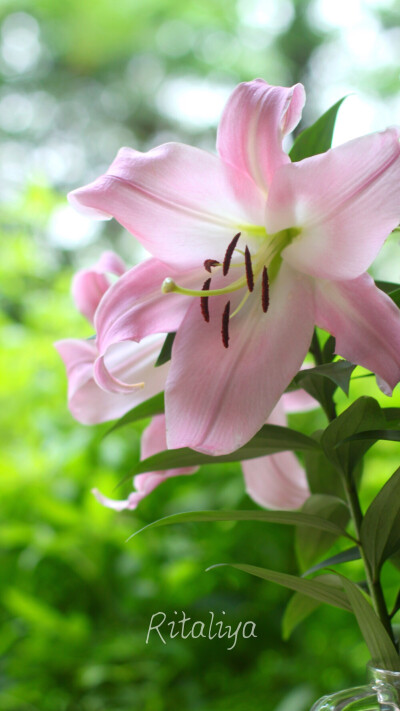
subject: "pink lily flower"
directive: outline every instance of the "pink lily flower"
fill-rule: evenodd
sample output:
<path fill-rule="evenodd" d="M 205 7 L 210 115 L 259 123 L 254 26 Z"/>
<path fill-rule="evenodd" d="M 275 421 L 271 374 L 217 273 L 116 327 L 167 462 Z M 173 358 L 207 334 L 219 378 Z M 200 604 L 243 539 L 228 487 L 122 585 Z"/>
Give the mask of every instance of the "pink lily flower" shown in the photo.
<path fill-rule="evenodd" d="M 304 88 L 298 84 L 291 88 L 273 87 L 260 80 L 238 85 L 229 99 L 219 126 L 216 155 L 181 144 L 166 144 L 144 154 L 124 147 L 106 173 L 93 183 L 70 194 L 71 203 L 86 214 L 102 219 L 113 216 L 156 257 L 128 273 L 106 293 L 96 314 L 97 345 L 105 387 L 107 351 L 121 341 L 139 340 L 150 333 L 177 330 L 166 387 L 167 442 L 170 448 L 188 446 L 207 453 L 220 454 L 234 451 L 248 441 L 266 420 L 307 354 L 315 323 L 336 337 L 336 353 L 373 371 L 390 391 L 400 379 L 400 312 L 366 272 L 387 237 L 400 221 L 400 154 L 399 129 L 394 128 L 360 138 L 301 162 L 292 163 L 282 148 L 282 138 L 298 124 L 304 102 Z M 164 296 L 156 294 L 163 284 Z"/>
<path fill-rule="evenodd" d="M 96 341 L 89 339 L 66 339 L 56 342 L 55 346 L 65 364 L 68 378 L 68 402 L 71 413 L 82 424 L 93 424 L 108 421 L 122 416 L 136 405 L 148 399 L 164 389 L 168 365 L 154 367 L 166 334 L 150 334 L 139 343 L 128 341 L 119 342 L 109 349 L 104 364 L 104 374 Z M 113 252 L 104 252 L 100 259 L 91 269 L 79 271 L 74 278 L 71 291 L 77 308 L 92 324 L 97 309 L 103 297 L 112 286 L 107 274 L 119 276 L 125 272 L 125 266 L 120 258 Z M 123 393 L 119 384 L 123 382 Z"/>
<path fill-rule="evenodd" d="M 295 454 L 288 451 L 241 462 L 247 492 L 252 499 L 262 507 L 272 509 L 299 509 L 310 494 L 305 472 Z M 168 478 L 195 473 L 199 467 L 189 467 L 185 468 L 174 468 L 169 470 L 148 472 L 134 476 L 133 483 L 135 490 L 124 500 L 109 499 L 96 489 L 92 490 L 98 501 L 105 506 L 117 511 L 136 509 L 140 501 Z M 302 389 L 283 395 L 267 421 L 271 424 L 287 426 L 286 413 L 305 411 L 317 407 L 318 403 Z M 141 460 L 163 451 L 167 448 L 165 415 L 161 414 L 153 418 L 150 424 L 143 432 L 141 443 Z"/>

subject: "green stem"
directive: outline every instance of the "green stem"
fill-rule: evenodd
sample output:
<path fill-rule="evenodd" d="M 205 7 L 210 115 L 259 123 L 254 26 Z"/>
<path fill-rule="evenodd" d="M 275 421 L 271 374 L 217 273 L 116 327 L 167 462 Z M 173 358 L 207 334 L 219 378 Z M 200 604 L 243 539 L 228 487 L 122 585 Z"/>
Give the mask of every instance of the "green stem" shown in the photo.
<path fill-rule="evenodd" d="M 344 487 L 358 541 L 358 545 L 364 565 L 367 583 L 375 611 L 393 642 L 396 647 L 396 644 L 391 623 L 379 577 L 376 581 L 373 577 L 370 566 L 363 549 L 360 539 L 360 535 L 363 516 L 356 487 L 353 480 L 348 481 L 346 476 L 343 476 Z M 318 337 L 315 331 L 314 332 L 310 349 L 317 366 L 323 364 L 323 356 Z M 326 415 L 331 423 L 337 416 L 335 404 L 331 393 L 325 391 L 326 395 L 325 399 L 324 408 Z"/>
<path fill-rule="evenodd" d="M 372 602 L 376 613 L 381 621 L 393 643 L 396 647 L 396 644 L 381 584 L 379 578 L 374 580 L 369 563 L 366 557 L 360 540 L 361 526 L 363 518 L 357 491 L 353 482 L 348 482 L 344 476 L 344 486 L 358 541 L 358 545 L 364 565 L 367 582 Z"/>

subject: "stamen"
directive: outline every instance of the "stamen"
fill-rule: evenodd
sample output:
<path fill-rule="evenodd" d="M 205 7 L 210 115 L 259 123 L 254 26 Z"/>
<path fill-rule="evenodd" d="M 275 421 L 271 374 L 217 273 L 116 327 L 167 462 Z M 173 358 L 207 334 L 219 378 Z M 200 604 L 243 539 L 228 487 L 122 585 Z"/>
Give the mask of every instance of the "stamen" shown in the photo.
<path fill-rule="evenodd" d="M 223 274 L 225 277 L 228 273 L 232 257 L 237 243 L 241 235 L 241 231 L 234 236 L 234 237 L 228 246 L 225 255 L 223 263 Z"/>
<path fill-rule="evenodd" d="M 222 341 L 225 348 L 228 348 L 229 344 L 229 321 L 230 305 L 230 301 L 228 301 L 225 307 L 222 318 L 222 328 L 221 332 L 222 336 Z"/>
<path fill-rule="evenodd" d="M 262 276 L 262 308 L 264 313 L 266 313 L 268 309 L 269 305 L 269 281 L 267 268 L 264 265 Z"/>
<path fill-rule="evenodd" d="M 220 262 L 218 260 L 210 259 L 206 259 L 204 262 L 204 268 L 205 268 L 207 272 L 212 273 L 212 267 L 220 266 Z"/>
<path fill-rule="evenodd" d="M 205 296 L 200 298 L 200 302 L 201 312 L 204 319 L 207 323 L 210 321 L 209 309 L 209 305 L 208 303 L 209 297 Z M 212 278 L 208 278 L 204 283 L 202 289 L 204 291 L 208 291 L 210 287 L 211 279 Z"/>
<path fill-rule="evenodd" d="M 250 252 L 247 245 L 246 244 L 245 253 L 245 265 L 247 282 L 249 291 L 252 292 L 254 288 L 254 279 Z"/>

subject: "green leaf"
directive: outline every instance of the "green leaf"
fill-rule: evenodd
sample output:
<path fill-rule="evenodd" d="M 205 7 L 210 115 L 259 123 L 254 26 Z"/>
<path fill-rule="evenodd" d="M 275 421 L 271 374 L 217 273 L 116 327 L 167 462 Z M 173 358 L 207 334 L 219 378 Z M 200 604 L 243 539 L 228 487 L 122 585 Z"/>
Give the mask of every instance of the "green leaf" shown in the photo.
<path fill-rule="evenodd" d="M 341 359 L 341 360 L 323 364 L 310 369 L 301 370 L 295 377 L 295 381 L 300 384 L 309 377 L 321 376 L 330 380 L 337 386 L 341 388 L 347 396 L 349 393 L 349 385 L 351 376 L 356 366 L 352 363 L 346 360 Z"/>
<path fill-rule="evenodd" d="M 165 339 L 159 355 L 154 367 L 159 367 L 167 362 L 171 359 L 171 355 L 172 347 L 176 334 L 176 332 L 171 332 L 167 334 Z"/>
<path fill-rule="evenodd" d="M 161 392 L 148 400 L 136 406 L 121 418 L 107 431 L 105 436 L 109 435 L 112 432 L 122 427 L 142 419 L 150 417 L 164 412 L 164 393 Z"/>
<path fill-rule="evenodd" d="M 400 288 L 397 289 L 389 293 L 390 298 L 393 300 L 396 305 L 400 308 Z"/>
<path fill-rule="evenodd" d="M 305 526 L 325 531 L 336 536 L 344 536 L 353 540 L 345 530 L 335 523 L 317 516 L 296 511 L 276 511 L 252 510 L 248 511 L 240 510 L 233 510 L 231 511 L 203 511 L 185 512 L 167 516 L 149 524 L 133 534 L 131 538 L 148 529 L 161 527 L 172 524 L 188 522 L 244 521 L 255 521 L 269 523 L 275 523 L 287 525 Z"/>
<path fill-rule="evenodd" d="M 294 629 L 316 609 L 321 605 L 320 601 L 309 597 L 301 593 L 294 593 L 287 605 L 284 614 L 282 622 L 282 635 L 284 640 L 288 640 Z M 335 575 L 324 574 L 318 577 L 318 581 L 330 585 L 334 588 L 341 590 L 342 586 Z"/>
<path fill-rule="evenodd" d="M 302 528 L 296 530 L 296 552 L 301 570 L 304 571 L 316 562 L 325 552 L 331 548 L 337 537 L 337 534 L 333 534 L 323 530 L 315 531 L 310 529 Z M 344 529 L 348 522 L 350 515 L 348 507 L 341 499 L 334 497 L 321 494 L 314 494 L 309 497 L 302 507 L 301 511 L 308 514 L 314 515 L 332 522 Z"/>
<path fill-rule="evenodd" d="M 269 424 L 263 426 L 259 432 L 243 447 L 230 454 L 218 456 L 207 455 L 188 448 L 166 450 L 150 457 L 138 463 L 130 475 L 151 471 L 156 471 L 174 468 L 187 467 L 247 460 L 287 450 L 301 450 L 318 449 L 319 445 L 315 440 L 303 434 L 289 428 Z"/>
<path fill-rule="evenodd" d="M 350 562 L 361 559 L 361 554 L 359 549 L 356 545 L 350 548 L 326 559 L 315 565 L 303 573 L 303 577 L 305 577 L 329 566 L 343 563 Z"/>
<path fill-rule="evenodd" d="M 400 309 L 400 284 L 395 283 L 391 282 L 387 282 L 379 280 L 375 281 L 376 286 L 390 296 L 390 297 Z"/>
<path fill-rule="evenodd" d="M 337 469 L 333 464 L 326 456 L 325 452 L 322 450 L 308 451 L 304 452 L 304 459 L 308 483 L 312 494 L 324 494 L 334 496 L 345 499 L 345 494 L 342 481 Z M 320 442 L 323 431 L 318 431 L 312 434 L 316 440 Z"/>
<path fill-rule="evenodd" d="M 340 387 L 347 396 L 348 396 L 350 380 L 355 365 L 345 360 L 341 360 L 321 365 L 312 368 L 299 371 L 288 388 L 288 391 L 300 387 L 304 389 L 321 404 L 329 420 L 330 419 L 332 404 L 332 397 L 337 387 Z"/>
<path fill-rule="evenodd" d="M 388 558 L 396 553 L 400 546 L 400 466 L 382 488 L 367 510 L 362 523 L 360 535 L 363 548 L 371 567 L 373 577 L 377 580 L 382 565 Z"/>
<path fill-rule="evenodd" d="M 309 580 L 292 575 L 278 572 L 271 570 L 251 565 L 243 564 L 227 564 L 223 563 L 212 566 L 206 570 L 213 569 L 217 567 L 228 566 L 248 573 L 252 575 L 304 594 L 321 602 L 327 603 L 345 610 L 351 611 L 351 607 L 346 596 L 340 589 L 336 589 L 332 586 L 322 582 L 317 579 Z"/>
<path fill-rule="evenodd" d="M 367 431 L 377 426 L 382 427 L 386 421 L 378 402 L 370 397 L 361 397 L 353 403 L 338 417 L 329 424 L 322 436 L 321 443 L 327 457 L 347 478 L 351 477 L 356 465 L 373 443 L 373 440 L 347 441 L 349 437 L 363 431 Z"/>
<path fill-rule="evenodd" d="M 375 283 L 377 287 L 386 293 L 389 294 L 400 289 L 400 284 L 398 283 L 384 281 L 380 280 L 376 280 Z"/>
<path fill-rule="evenodd" d="M 290 637 L 294 629 L 311 614 L 316 609 L 320 606 L 321 602 L 317 600 L 300 593 L 294 593 L 286 606 L 282 621 L 282 638 L 287 641 Z"/>
<path fill-rule="evenodd" d="M 400 430 L 388 429 L 379 429 L 377 430 L 368 430 L 356 433 L 342 440 L 336 444 L 336 448 L 337 447 L 344 443 L 349 442 L 367 440 L 372 440 L 370 446 L 377 441 L 381 440 L 388 441 L 400 441 Z"/>
<path fill-rule="evenodd" d="M 352 582 L 342 575 L 337 574 L 341 581 L 347 597 L 355 615 L 362 634 L 370 652 L 373 663 L 378 666 L 384 669 L 396 671 L 400 669 L 400 660 L 396 650 L 385 628 L 368 601 L 357 585 Z"/>
<path fill-rule="evenodd" d="M 346 97 L 343 97 L 329 109 L 311 126 L 305 129 L 296 139 L 289 154 L 292 161 L 296 162 L 317 154 L 323 153 L 331 147 L 333 134 L 338 111 L 342 103 Z"/>
<path fill-rule="evenodd" d="M 382 408 L 382 412 L 387 422 L 398 422 L 400 425 L 400 408 L 392 407 L 390 408 Z"/>

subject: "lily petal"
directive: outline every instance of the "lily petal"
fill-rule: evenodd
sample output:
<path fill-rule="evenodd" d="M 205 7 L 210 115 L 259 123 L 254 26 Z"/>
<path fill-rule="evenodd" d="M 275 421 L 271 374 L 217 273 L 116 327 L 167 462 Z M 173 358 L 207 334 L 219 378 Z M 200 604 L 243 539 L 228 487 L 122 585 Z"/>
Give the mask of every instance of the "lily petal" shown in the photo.
<path fill-rule="evenodd" d="M 304 87 L 300 84 L 287 88 L 269 85 L 260 78 L 250 82 L 239 84 L 230 97 L 225 108 L 218 128 L 217 147 L 219 154 L 226 162 L 250 176 L 261 189 L 266 193 L 276 169 L 290 160 L 282 147 L 282 138 L 293 129 L 299 121 L 305 100 Z"/>
<path fill-rule="evenodd" d="M 101 298 L 110 286 L 110 282 L 106 275 L 109 273 L 119 276 L 123 274 L 126 270 L 125 264 L 118 255 L 110 251 L 105 251 L 96 264 L 91 268 L 78 271 L 73 279 L 72 286 L 72 294 L 77 308 L 87 319 L 91 323 L 93 323 L 94 315 Z"/>
<path fill-rule="evenodd" d="M 187 467 L 185 468 L 177 468 L 164 471 L 145 472 L 134 477 L 134 486 L 136 490 L 130 494 L 126 500 L 114 500 L 104 496 L 96 488 L 92 492 L 100 503 L 109 508 L 119 511 L 126 509 L 135 509 L 142 499 L 152 492 L 155 488 L 161 484 L 168 478 L 181 475 L 187 475 L 195 473 L 199 467 Z M 141 460 L 145 459 L 166 449 L 166 432 L 165 415 L 161 414 L 154 417 L 149 425 L 143 432 L 141 443 Z"/>
<path fill-rule="evenodd" d="M 295 413 L 306 412 L 319 407 L 319 403 L 303 389 L 299 389 L 286 393 L 284 393 L 281 399 L 285 413 Z"/>
<path fill-rule="evenodd" d="M 96 313 L 95 324 L 99 353 L 103 355 L 111 345 L 126 340 L 140 340 L 152 333 L 172 332 L 177 330 L 188 308 L 190 298 L 179 294 L 162 294 L 161 287 L 165 277 L 175 278 L 180 284 L 201 287 L 204 276 L 204 269 L 184 273 L 175 271 L 156 259 L 149 259 L 127 271 L 116 283 L 111 286 L 101 302 Z"/>
<path fill-rule="evenodd" d="M 306 475 L 297 458 L 292 452 L 282 452 L 242 462 L 242 468 L 246 485 L 246 491 L 253 500 L 263 507 L 271 509 L 299 509 L 310 495 Z M 268 423 L 283 426 L 287 425 L 282 398 L 268 419 Z"/>
<path fill-rule="evenodd" d="M 201 318 L 199 304 L 195 303 L 190 308 L 175 339 L 173 356 L 166 386 L 167 441 L 170 449 L 188 446 L 203 452 L 217 455 L 234 451 L 247 442 L 265 422 L 284 390 L 303 362 L 311 340 L 314 320 L 313 294 L 308 280 L 284 264 L 271 286 L 270 308 L 266 314 L 262 314 L 260 289 L 258 285 L 243 307 L 230 321 L 230 343 L 226 350 L 221 343 L 221 315 L 227 300 L 225 295 L 210 298 L 210 323 L 205 323 Z"/>
<path fill-rule="evenodd" d="M 115 346 L 107 357 L 107 366 L 110 373 L 127 383 L 145 382 L 145 386 L 131 391 L 127 394 L 107 392 L 98 385 L 94 378 L 94 365 L 98 357 L 98 352 L 94 341 L 75 339 L 67 339 L 54 344 L 65 364 L 68 378 L 68 402 L 71 413 L 82 424 L 94 424 L 111 420 L 120 417 L 136 405 L 163 390 L 168 370 L 168 363 L 158 368 L 153 367 L 163 342 L 164 336 L 156 336 L 139 343 L 122 343 Z"/>
<path fill-rule="evenodd" d="M 284 166 L 276 172 L 268 197 L 266 221 L 266 230 L 271 233 L 297 226 L 302 232 L 282 251 L 282 257 L 295 268 L 319 278 L 340 280 L 357 278 L 369 267 L 390 232 L 400 223 L 400 129 L 392 128 L 380 133 L 376 133 L 356 139 L 322 154 Z"/>
<path fill-rule="evenodd" d="M 215 155 L 186 145 L 169 143 L 144 153 L 127 148 L 122 148 L 106 174 L 92 183 L 69 194 L 70 203 L 80 211 L 95 218 L 101 214 L 113 216 L 141 242 L 150 253 L 171 266 L 188 268 L 201 265 L 206 258 L 222 260 L 227 246 L 236 232 L 240 231 L 242 225 L 264 225 L 264 197 L 251 180 L 244 174 L 225 164 Z"/>
<path fill-rule="evenodd" d="M 371 276 L 366 273 L 354 280 L 339 282 L 316 280 L 316 324 L 336 337 L 336 352 L 345 358 L 366 368 L 374 373 L 393 389 L 400 380 L 400 311 L 390 298 L 382 291 L 376 287 Z"/>

